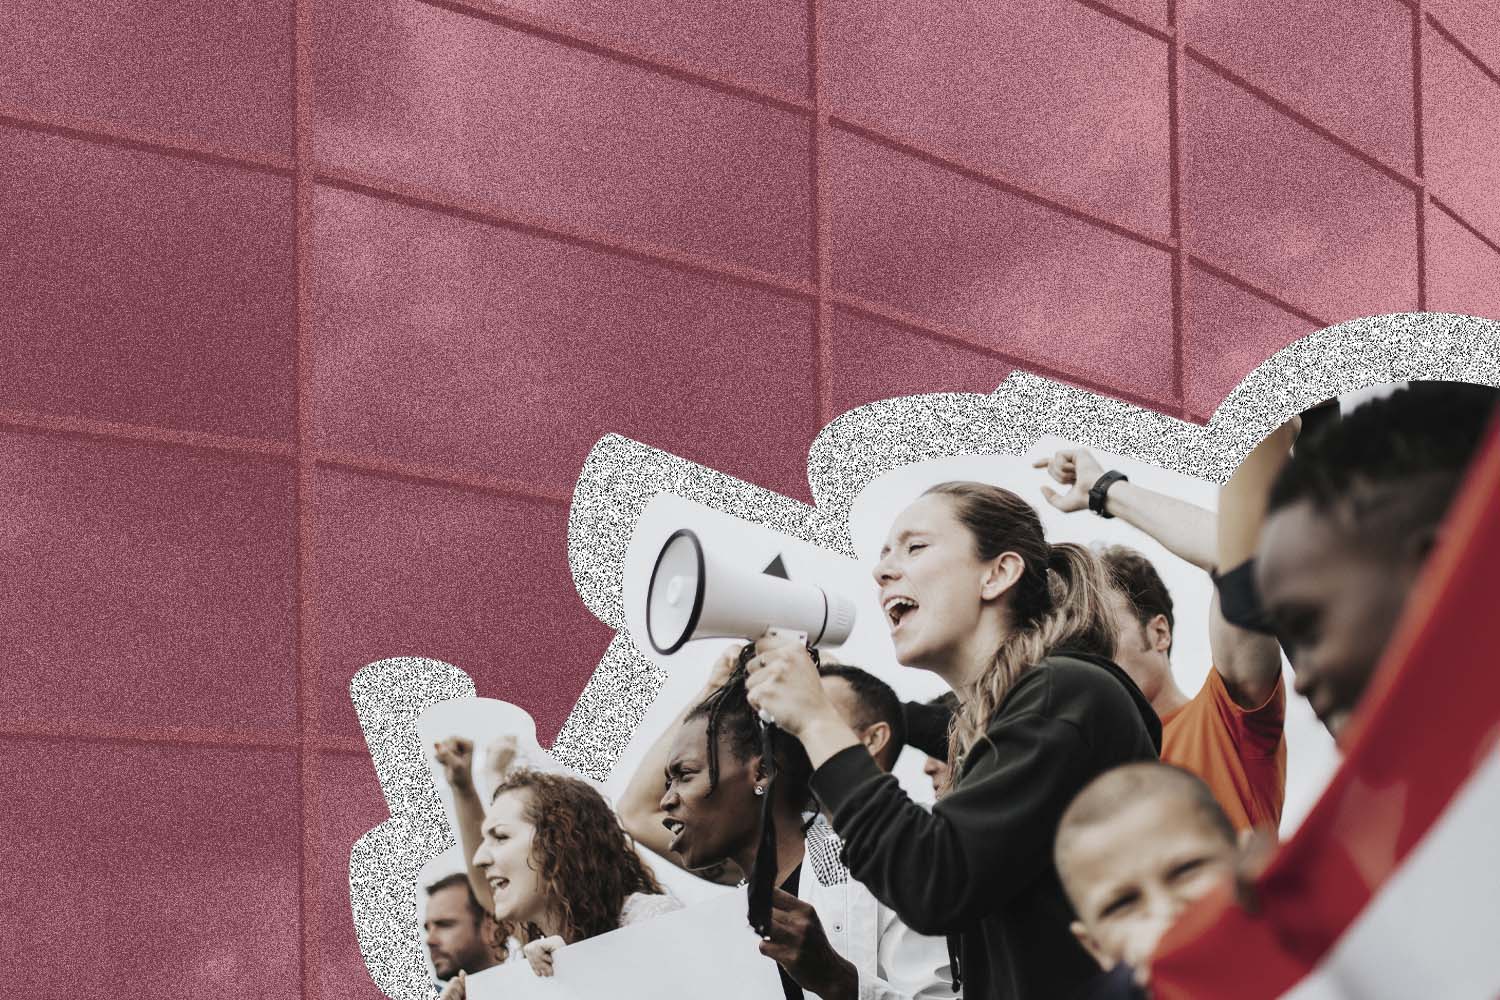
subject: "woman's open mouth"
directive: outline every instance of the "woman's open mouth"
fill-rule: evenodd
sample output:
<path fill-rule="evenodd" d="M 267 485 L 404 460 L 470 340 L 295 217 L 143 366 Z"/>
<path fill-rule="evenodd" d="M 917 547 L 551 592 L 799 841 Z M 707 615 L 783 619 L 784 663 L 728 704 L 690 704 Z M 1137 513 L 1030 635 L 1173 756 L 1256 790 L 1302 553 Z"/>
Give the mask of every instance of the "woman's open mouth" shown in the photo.
<path fill-rule="evenodd" d="M 671 851 L 678 852 L 685 833 L 685 824 L 680 820 L 673 817 L 668 817 L 663 820 L 663 826 L 674 836 L 667 848 Z"/>
<path fill-rule="evenodd" d="M 901 595 L 894 595 L 885 599 L 882 606 L 890 626 L 891 632 L 895 633 L 901 626 L 917 610 L 918 604 L 914 599 Z"/>

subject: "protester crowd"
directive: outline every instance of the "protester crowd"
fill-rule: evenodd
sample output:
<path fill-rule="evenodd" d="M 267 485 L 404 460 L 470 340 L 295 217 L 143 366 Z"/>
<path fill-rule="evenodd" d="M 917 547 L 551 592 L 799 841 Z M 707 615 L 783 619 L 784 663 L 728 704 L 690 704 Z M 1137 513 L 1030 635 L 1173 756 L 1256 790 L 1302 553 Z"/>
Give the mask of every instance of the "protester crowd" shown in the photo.
<path fill-rule="evenodd" d="M 652 744 L 615 808 L 583 780 L 512 767 L 486 803 L 471 780 L 473 746 L 457 738 L 438 744 L 469 869 L 428 888 L 426 938 L 443 1000 L 464 996 L 465 975 L 511 959 L 547 976 L 559 948 L 678 907 L 642 860 L 641 847 L 704 879 L 732 885 L 756 877 L 770 897 L 761 950 L 777 966 L 787 998 L 1051 998 L 1148 996 L 1152 950 L 1186 905 L 1221 887 L 1248 897 L 1274 843 L 1286 789 L 1288 697 L 1305 698 L 1336 740 L 1345 735 L 1471 461 L 1496 432 L 1496 391 L 1462 383 L 1424 382 L 1398 388 L 1312 430 L 1295 418 L 1263 440 L 1221 490 L 1216 513 L 1134 484 L 1078 447 L 1036 461 L 1054 483 L 1038 499 L 1066 513 L 1120 519 L 1213 578 L 1208 608 L 1178 607 L 1151 561 L 1134 549 L 1049 543 L 1035 506 L 1007 489 L 975 482 L 939 483 L 895 517 L 873 573 L 897 664 L 937 674 L 951 692 L 926 704 L 903 703 L 886 683 L 862 668 L 829 662 L 804 645 L 771 640 L 726 649 L 708 682 Z M 1178 619 L 1206 614 L 1212 666 L 1197 692 L 1179 688 L 1171 662 Z M 904 745 L 924 753 L 938 801 L 929 807 L 912 800 L 890 772 Z M 1283 654 L 1296 677 L 1291 695 L 1283 687 Z"/>

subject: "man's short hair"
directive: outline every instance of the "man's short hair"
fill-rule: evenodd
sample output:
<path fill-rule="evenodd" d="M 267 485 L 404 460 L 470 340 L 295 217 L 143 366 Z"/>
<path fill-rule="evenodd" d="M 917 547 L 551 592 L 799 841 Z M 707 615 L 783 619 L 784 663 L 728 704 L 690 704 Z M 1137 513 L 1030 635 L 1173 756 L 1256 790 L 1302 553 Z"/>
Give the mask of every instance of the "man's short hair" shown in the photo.
<path fill-rule="evenodd" d="M 1212 830 L 1232 845 L 1238 841 L 1234 826 L 1206 783 L 1197 775 L 1178 766 L 1158 761 L 1147 761 L 1118 766 L 1096 777 L 1077 794 L 1064 812 L 1058 826 L 1054 846 L 1054 861 L 1064 885 L 1068 886 L 1066 854 L 1071 842 L 1081 831 L 1106 821 L 1127 805 L 1159 795 L 1169 795 L 1187 798 L 1201 820 Z"/>
<path fill-rule="evenodd" d="M 1500 392 L 1490 387 L 1458 382 L 1414 382 L 1383 397 L 1366 402 L 1313 435 L 1297 440 L 1291 457 L 1273 485 L 1268 499 L 1268 513 L 1306 499 L 1320 512 L 1344 511 L 1358 529 L 1383 533 L 1433 528 L 1440 522 L 1469 465 L 1481 446 L 1495 415 Z"/>
<path fill-rule="evenodd" d="M 889 760 L 894 761 L 906 743 L 906 724 L 902 703 L 890 685 L 861 668 L 845 664 L 822 664 L 819 668 L 820 676 L 841 678 L 848 683 L 859 706 L 858 728 L 864 729 L 878 722 L 886 722 L 890 729 Z"/>
<path fill-rule="evenodd" d="M 1100 550 L 1099 554 L 1113 584 L 1121 591 L 1134 616 L 1143 629 L 1157 614 L 1166 617 L 1169 629 L 1175 636 L 1175 621 L 1172 596 L 1151 561 L 1135 549 L 1122 545 L 1111 545 Z M 1172 651 L 1169 642 L 1168 655 Z"/>
<path fill-rule="evenodd" d="M 445 889 L 457 886 L 462 886 L 466 892 L 468 904 L 476 922 L 482 921 L 485 915 L 485 911 L 476 896 L 466 874 L 456 872 L 445 876 L 425 887 L 426 893 L 429 897 Z"/>

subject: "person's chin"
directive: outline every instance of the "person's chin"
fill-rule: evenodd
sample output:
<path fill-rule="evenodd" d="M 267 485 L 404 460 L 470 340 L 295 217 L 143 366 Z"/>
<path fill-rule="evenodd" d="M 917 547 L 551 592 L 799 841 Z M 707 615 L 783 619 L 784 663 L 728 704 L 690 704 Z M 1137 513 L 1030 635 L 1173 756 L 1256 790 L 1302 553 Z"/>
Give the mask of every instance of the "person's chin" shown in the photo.
<path fill-rule="evenodd" d="M 1336 710 L 1325 717 L 1323 721 L 1327 730 L 1336 743 L 1341 743 L 1351 714 L 1349 710 Z"/>
<path fill-rule="evenodd" d="M 914 665 L 911 660 L 919 652 L 919 644 L 915 642 L 915 638 L 911 631 L 904 631 L 899 627 L 890 634 L 893 649 L 897 662 L 903 665 Z"/>
<path fill-rule="evenodd" d="M 702 849 L 695 849 L 693 845 L 687 845 L 680 854 L 684 864 L 689 870 L 700 871 L 714 867 L 714 861 Z"/>
<path fill-rule="evenodd" d="M 924 669 L 930 668 L 931 652 L 920 640 L 917 635 L 897 637 L 893 644 L 893 648 L 897 662 L 902 666 L 911 668 Z"/>

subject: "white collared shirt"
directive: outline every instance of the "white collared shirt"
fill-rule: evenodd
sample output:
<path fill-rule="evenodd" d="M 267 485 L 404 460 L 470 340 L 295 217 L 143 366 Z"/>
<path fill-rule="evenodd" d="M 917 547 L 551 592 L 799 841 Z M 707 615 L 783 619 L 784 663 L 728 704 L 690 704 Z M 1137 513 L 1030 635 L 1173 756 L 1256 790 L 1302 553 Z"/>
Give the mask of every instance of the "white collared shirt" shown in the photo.
<path fill-rule="evenodd" d="M 807 831 L 806 848 L 797 897 L 812 905 L 834 950 L 856 967 L 859 979 L 859 1000 L 953 1000 L 952 977 L 946 939 L 916 934 L 903 924 L 893 911 L 879 902 L 840 862 L 841 841 L 821 815 Z"/>

